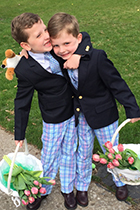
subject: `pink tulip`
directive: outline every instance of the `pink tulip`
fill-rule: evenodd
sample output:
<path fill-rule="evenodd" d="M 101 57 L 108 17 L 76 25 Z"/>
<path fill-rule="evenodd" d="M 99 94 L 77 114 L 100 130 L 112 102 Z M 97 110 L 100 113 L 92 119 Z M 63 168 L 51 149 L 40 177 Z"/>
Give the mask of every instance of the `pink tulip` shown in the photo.
<path fill-rule="evenodd" d="M 39 185 L 40 189 L 42 186 L 42 184 L 40 182 Z"/>
<path fill-rule="evenodd" d="M 118 144 L 118 150 L 121 152 L 125 151 L 124 150 L 124 146 L 122 144 Z"/>
<path fill-rule="evenodd" d="M 57 184 L 56 183 L 55 180 L 51 180 L 47 181 L 49 182 L 53 185 Z"/>
<path fill-rule="evenodd" d="M 115 159 L 112 161 L 112 162 L 115 167 L 119 166 L 119 161 Z"/>
<path fill-rule="evenodd" d="M 33 186 L 31 190 L 32 194 L 36 194 L 34 195 L 38 194 L 38 188 L 34 187 Z"/>
<path fill-rule="evenodd" d="M 45 194 L 46 193 L 46 189 L 42 187 L 42 189 L 41 187 L 39 191 L 41 194 Z"/>
<path fill-rule="evenodd" d="M 128 160 L 129 164 L 133 164 L 134 160 L 134 158 L 133 157 L 129 157 Z"/>
<path fill-rule="evenodd" d="M 30 194 L 30 191 L 28 190 L 24 190 L 24 194 L 27 196 L 31 195 Z"/>
<path fill-rule="evenodd" d="M 107 164 L 107 160 L 105 158 L 101 158 L 100 161 L 101 164 Z"/>
<path fill-rule="evenodd" d="M 107 168 L 112 169 L 114 168 L 114 166 L 110 161 L 107 165 Z"/>
<path fill-rule="evenodd" d="M 120 154 L 116 154 L 115 158 L 118 160 L 118 159 L 122 160 L 122 156 Z"/>
<path fill-rule="evenodd" d="M 113 153 L 109 153 L 108 156 L 109 159 L 113 159 L 114 158 L 112 154 Z"/>
<path fill-rule="evenodd" d="M 109 151 L 110 153 L 114 154 L 115 152 L 116 151 L 112 148 L 110 148 Z"/>
<path fill-rule="evenodd" d="M 34 202 L 35 200 L 35 198 L 33 197 L 29 197 L 29 202 L 30 204 Z"/>
<path fill-rule="evenodd" d="M 109 148 L 108 149 L 112 148 L 113 145 L 112 144 L 110 141 L 108 141 L 105 143 L 105 147 Z"/>
<path fill-rule="evenodd" d="M 37 186 L 39 185 L 39 183 L 36 179 L 33 183 Z"/>
<path fill-rule="evenodd" d="M 95 162 L 99 162 L 100 160 L 100 156 L 97 154 L 93 154 L 93 156 L 92 157 Z"/>
<path fill-rule="evenodd" d="M 22 199 L 22 204 L 24 205 L 28 205 L 29 202 L 27 201 L 26 203 L 26 201 Z"/>

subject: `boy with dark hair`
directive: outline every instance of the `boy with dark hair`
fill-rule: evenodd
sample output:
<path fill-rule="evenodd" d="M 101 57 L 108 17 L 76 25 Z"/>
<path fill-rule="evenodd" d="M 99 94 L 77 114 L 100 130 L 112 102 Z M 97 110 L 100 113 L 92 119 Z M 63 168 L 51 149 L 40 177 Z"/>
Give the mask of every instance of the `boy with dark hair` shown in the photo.
<path fill-rule="evenodd" d="M 79 204 L 84 207 L 88 205 L 88 196 L 87 192 L 91 180 L 92 172 L 92 157 L 94 138 L 96 135 L 103 152 L 104 148 L 101 146 L 107 141 L 111 141 L 112 137 L 118 126 L 118 111 L 115 99 L 124 106 L 127 118 L 131 118 L 132 123 L 140 120 L 140 110 L 137 104 L 134 96 L 124 80 L 121 77 L 119 73 L 112 63 L 107 57 L 106 53 L 102 50 L 95 49 L 88 45 L 88 56 L 83 56 L 80 61 L 80 65 L 78 69 L 65 71 L 65 77 L 71 84 L 72 89 L 75 94 L 74 99 L 74 109 L 78 133 L 79 144 L 77 152 L 75 186 L 77 190 L 76 199 Z M 79 32 L 78 22 L 74 16 L 64 13 L 56 13 L 50 20 L 48 24 L 48 30 L 55 54 L 65 60 L 69 59 L 78 47 L 82 39 L 82 36 Z M 117 187 L 116 192 L 116 196 L 118 200 L 126 200 L 128 193 L 127 186 L 119 180 L 113 179 Z M 118 135 L 114 144 L 114 145 L 118 145 Z M 79 53 L 85 55 L 84 50 Z M 63 66 L 63 60 L 61 64 Z"/>
<path fill-rule="evenodd" d="M 47 29 L 42 20 L 37 14 L 29 13 L 23 13 L 13 19 L 11 26 L 12 36 L 20 45 L 24 49 L 28 51 L 28 60 L 23 56 L 15 69 L 15 73 L 18 79 L 18 86 L 15 102 L 15 140 L 16 146 L 19 142 L 21 147 L 22 146 L 25 135 L 32 99 L 35 90 L 38 94 L 38 101 L 43 121 L 43 130 L 42 139 L 43 147 L 41 153 L 41 160 L 43 168 L 43 176 L 55 179 L 60 163 L 61 163 L 60 175 L 61 177 L 61 187 L 67 200 L 66 207 L 73 210 L 77 206 L 72 189 L 73 185 L 73 181 L 75 178 L 77 138 L 73 108 L 73 93 L 66 79 L 64 78 L 58 62 L 52 55 L 52 47 Z M 28 210 L 34 210 L 38 209 L 42 200 L 47 196 L 42 196 L 41 198 L 37 198 L 34 203 L 26 205 Z M 48 185 L 46 187 L 46 195 L 50 194 L 52 186 Z"/>

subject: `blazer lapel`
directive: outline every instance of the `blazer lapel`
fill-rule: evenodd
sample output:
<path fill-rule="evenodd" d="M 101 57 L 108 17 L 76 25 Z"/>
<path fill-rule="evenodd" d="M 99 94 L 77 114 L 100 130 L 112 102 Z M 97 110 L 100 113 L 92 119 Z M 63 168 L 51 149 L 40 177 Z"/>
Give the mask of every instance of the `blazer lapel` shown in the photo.
<path fill-rule="evenodd" d="M 47 74 L 53 75 L 47 71 L 35 60 L 30 56 L 29 56 L 27 60 L 27 61 L 29 65 L 32 70 L 33 71 L 37 74 L 41 76 L 45 76 Z"/>
<path fill-rule="evenodd" d="M 88 60 L 84 61 L 81 60 L 81 61 L 78 71 L 78 90 L 80 91 L 84 85 L 86 81 L 86 79 L 88 75 L 89 67 L 88 69 L 89 61 Z"/>

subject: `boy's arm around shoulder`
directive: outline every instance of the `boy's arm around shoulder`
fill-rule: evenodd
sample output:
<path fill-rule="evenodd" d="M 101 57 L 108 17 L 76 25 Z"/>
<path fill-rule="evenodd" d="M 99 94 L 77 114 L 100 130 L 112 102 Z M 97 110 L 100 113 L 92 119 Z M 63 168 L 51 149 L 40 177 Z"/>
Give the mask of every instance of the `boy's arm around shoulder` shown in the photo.
<path fill-rule="evenodd" d="M 77 69 L 79 66 L 80 60 L 82 56 L 82 59 L 86 60 L 89 59 L 90 54 L 92 49 L 92 45 L 91 43 L 89 34 L 87 32 L 83 32 L 81 33 L 82 35 L 82 40 L 77 49 L 71 57 L 72 58 L 70 58 L 65 62 L 63 67 L 66 69 Z"/>

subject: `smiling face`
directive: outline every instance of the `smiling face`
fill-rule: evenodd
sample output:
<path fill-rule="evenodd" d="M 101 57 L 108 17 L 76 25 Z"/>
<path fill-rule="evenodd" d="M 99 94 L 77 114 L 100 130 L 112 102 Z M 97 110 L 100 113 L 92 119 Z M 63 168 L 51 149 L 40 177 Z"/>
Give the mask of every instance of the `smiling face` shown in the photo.
<path fill-rule="evenodd" d="M 52 50 L 52 46 L 50 41 L 50 37 L 46 27 L 43 22 L 42 20 L 41 20 L 36 23 L 30 28 L 24 29 L 24 32 L 27 33 L 29 38 L 28 38 L 27 42 L 22 42 L 20 43 L 21 47 L 28 51 L 30 51 L 34 53 L 42 53 L 47 52 Z"/>
<path fill-rule="evenodd" d="M 67 33 L 66 29 L 62 30 L 56 38 L 51 38 L 51 44 L 52 42 L 53 49 L 56 55 L 64 59 L 65 60 L 69 59 L 73 54 L 76 50 L 78 46 L 82 39 L 82 34 L 79 33 L 77 37 L 75 37 L 71 34 Z"/>

